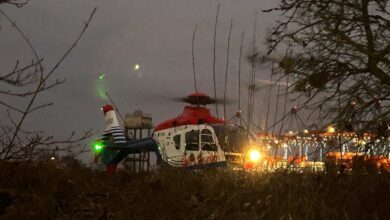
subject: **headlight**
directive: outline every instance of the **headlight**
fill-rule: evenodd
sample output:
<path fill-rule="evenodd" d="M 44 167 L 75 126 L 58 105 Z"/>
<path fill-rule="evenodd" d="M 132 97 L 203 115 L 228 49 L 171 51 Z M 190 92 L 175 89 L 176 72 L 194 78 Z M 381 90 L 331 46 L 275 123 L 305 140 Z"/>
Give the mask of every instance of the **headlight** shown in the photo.
<path fill-rule="evenodd" d="M 249 157 L 250 161 L 254 162 L 258 162 L 260 160 L 261 156 L 260 151 L 256 149 L 253 149 L 249 151 Z"/>

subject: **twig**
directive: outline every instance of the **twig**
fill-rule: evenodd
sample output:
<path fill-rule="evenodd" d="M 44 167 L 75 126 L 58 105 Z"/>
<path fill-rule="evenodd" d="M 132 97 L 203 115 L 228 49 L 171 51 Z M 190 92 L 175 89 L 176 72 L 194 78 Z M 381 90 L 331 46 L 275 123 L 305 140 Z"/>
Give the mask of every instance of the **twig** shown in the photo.
<path fill-rule="evenodd" d="M 229 63 L 230 47 L 230 43 L 231 33 L 233 25 L 233 18 L 231 18 L 230 26 L 228 35 L 227 46 L 227 54 L 226 63 L 225 76 L 224 93 L 224 106 L 223 104 L 224 118 L 226 124 L 226 95 L 227 89 L 228 73 Z"/>
<path fill-rule="evenodd" d="M 213 46 L 213 77 L 214 99 L 217 100 L 217 96 L 216 79 L 216 45 L 217 29 L 218 19 L 220 8 L 220 4 L 217 5 L 217 10 L 215 20 L 214 29 Z M 219 103 L 215 102 L 216 113 L 217 117 L 219 117 L 218 104 Z"/>
<path fill-rule="evenodd" d="M 243 41 L 245 33 L 244 30 L 241 35 L 240 48 L 239 55 L 238 72 L 238 111 L 242 110 L 241 109 L 241 65 L 242 57 Z"/>
<path fill-rule="evenodd" d="M 253 60 L 252 61 L 252 65 L 251 72 L 249 78 L 249 82 L 250 88 L 248 91 L 248 110 L 247 108 L 248 114 L 248 127 L 247 132 L 249 135 L 250 131 L 250 126 L 253 114 L 254 100 L 255 96 L 254 95 L 255 92 L 253 84 L 254 86 L 254 84 L 256 68 L 256 64 L 255 60 L 256 56 L 256 42 L 257 22 L 257 15 L 255 15 L 254 28 L 253 36 L 252 55 L 251 55 Z"/>
<path fill-rule="evenodd" d="M 192 39 L 192 66 L 193 72 L 194 88 L 196 93 L 198 93 L 197 83 L 196 78 L 195 59 L 194 50 L 195 39 L 197 28 L 198 25 L 196 24 L 194 28 Z M 198 106 L 200 105 L 199 102 L 199 98 L 197 94 L 196 98 L 197 97 Z"/>

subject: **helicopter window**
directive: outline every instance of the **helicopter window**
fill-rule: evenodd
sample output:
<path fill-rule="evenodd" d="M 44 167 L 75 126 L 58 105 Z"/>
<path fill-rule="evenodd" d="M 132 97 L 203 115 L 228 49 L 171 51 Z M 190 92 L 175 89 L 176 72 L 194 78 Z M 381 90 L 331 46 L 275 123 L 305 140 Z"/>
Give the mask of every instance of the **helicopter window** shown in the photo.
<path fill-rule="evenodd" d="M 198 151 L 199 149 L 199 131 L 190 131 L 185 134 L 185 138 L 186 144 L 185 149 L 191 151 Z"/>
<path fill-rule="evenodd" d="M 218 148 L 217 147 L 213 138 L 211 131 L 207 129 L 203 129 L 201 133 L 202 150 L 209 151 L 217 151 Z"/>
<path fill-rule="evenodd" d="M 180 148 L 180 143 L 181 135 L 175 135 L 173 138 L 174 144 L 176 149 L 179 150 Z"/>
<path fill-rule="evenodd" d="M 201 137 L 202 143 L 205 142 L 213 142 L 212 134 L 211 131 L 210 131 L 207 129 L 203 129 L 201 132 Z"/>

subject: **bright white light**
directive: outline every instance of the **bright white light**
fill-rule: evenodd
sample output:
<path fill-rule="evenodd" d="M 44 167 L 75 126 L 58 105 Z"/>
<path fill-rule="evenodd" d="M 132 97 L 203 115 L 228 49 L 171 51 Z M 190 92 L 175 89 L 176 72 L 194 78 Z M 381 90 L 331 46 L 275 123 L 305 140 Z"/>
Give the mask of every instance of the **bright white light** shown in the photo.
<path fill-rule="evenodd" d="M 54 160 L 55 160 L 55 157 L 53 156 L 49 159 Z"/>
<path fill-rule="evenodd" d="M 249 151 L 249 158 L 252 162 L 256 162 L 260 160 L 261 154 L 260 156 L 260 151 L 256 149 L 253 149 Z"/>
<path fill-rule="evenodd" d="M 335 132 L 335 128 L 331 126 L 328 126 L 327 128 L 327 132 L 330 133 L 334 133 Z"/>
<path fill-rule="evenodd" d="M 140 69 L 140 65 L 139 64 L 135 64 L 134 67 L 135 72 L 136 71 Z"/>

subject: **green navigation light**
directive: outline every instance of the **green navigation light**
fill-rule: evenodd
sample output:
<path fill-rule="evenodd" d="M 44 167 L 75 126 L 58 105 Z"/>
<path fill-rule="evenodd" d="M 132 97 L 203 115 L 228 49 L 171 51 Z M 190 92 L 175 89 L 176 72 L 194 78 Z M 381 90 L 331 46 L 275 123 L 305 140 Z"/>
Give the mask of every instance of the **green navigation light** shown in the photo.
<path fill-rule="evenodd" d="M 99 153 L 103 150 L 104 146 L 100 141 L 95 141 L 97 142 L 94 142 L 93 146 L 93 150 L 97 153 Z"/>

